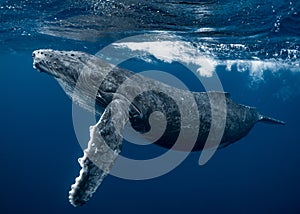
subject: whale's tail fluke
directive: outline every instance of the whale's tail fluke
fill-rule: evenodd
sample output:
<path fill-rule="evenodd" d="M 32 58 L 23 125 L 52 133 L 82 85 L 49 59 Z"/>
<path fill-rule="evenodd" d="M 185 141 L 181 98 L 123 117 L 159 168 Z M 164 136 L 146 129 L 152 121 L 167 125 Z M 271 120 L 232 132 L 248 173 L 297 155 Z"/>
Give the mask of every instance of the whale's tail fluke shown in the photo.
<path fill-rule="evenodd" d="M 280 120 L 275 119 L 273 118 L 260 115 L 259 117 L 259 121 L 262 122 L 270 124 L 276 124 L 285 125 L 285 122 Z"/>

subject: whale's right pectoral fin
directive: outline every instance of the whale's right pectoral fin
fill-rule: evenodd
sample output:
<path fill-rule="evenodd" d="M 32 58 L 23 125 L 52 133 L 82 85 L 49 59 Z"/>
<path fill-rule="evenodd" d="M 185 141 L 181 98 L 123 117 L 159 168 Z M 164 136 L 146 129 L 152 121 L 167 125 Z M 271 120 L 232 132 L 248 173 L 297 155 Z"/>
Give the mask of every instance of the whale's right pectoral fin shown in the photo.
<path fill-rule="evenodd" d="M 90 139 L 88 144 L 88 148 L 84 151 L 84 155 L 79 161 L 82 168 L 79 177 L 76 178 L 76 182 L 72 186 L 69 196 L 70 203 L 74 206 L 79 206 L 84 204 L 91 198 L 93 194 L 100 185 L 105 176 L 109 173 L 120 151 L 123 138 L 122 132 L 128 119 L 128 110 L 126 107 L 126 102 L 120 99 L 115 99 L 108 105 L 96 126 L 90 126 Z"/>

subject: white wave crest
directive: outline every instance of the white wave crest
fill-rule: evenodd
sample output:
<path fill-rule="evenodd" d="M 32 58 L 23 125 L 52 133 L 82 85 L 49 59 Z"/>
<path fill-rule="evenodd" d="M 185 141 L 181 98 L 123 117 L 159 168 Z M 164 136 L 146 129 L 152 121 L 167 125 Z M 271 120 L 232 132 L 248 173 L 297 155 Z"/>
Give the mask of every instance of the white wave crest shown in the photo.
<path fill-rule="evenodd" d="M 201 52 L 190 43 L 182 41 L 154 41 L 146 42 L 136 42 L 116 43 L 115 46 L 119 48 L 126 48 L 132 51 L 136 52 L 136 51 L 140 52 L 143 57 L 150 55 L 154 56 L 155 58 L 168 63 L 177 62 L 182 63 L 186 65 L 192 64 L 198 66 L 197 71 L 201 76 L 210 77 L 213 73 L 217 64 L 215 60 L 200 53 Z"/>
<path fill-rule="evenodd" d="M 120 49 L 133 56 L 137 56 L 141 59 L 151 63 L 151 57 L 155 57 L 157 59 L 167 63 L 179 62 L 185 65 L 191 65 L 196 66 L 196 70 L 199 75 L 203 77 L 211 77 L 216 70 L 217 67 L 225 67 L 227 71 L 247 72 L 255 80 L 262 80 L 265 71 L 278 72 L 278 71 L 287 70 L 294 72 L 299 70 L 299 61 L 289 61 L 278 59 L 266 59 L 262 60 L 258 58 L 254 57 L 250 59 L 223 60 L 217 59 L 216 55 L 213 50 L 203 48 L 206 44 L 195 45 L 190 42 L 183 41 L 174 36 L 169 38 L 167 41 L 165 36 L 162 40 L 156 38 L 155 41 L 127 42 L 114 43 L 114 47 L 120 51 Z M 230 47 L 233 47 L 246 50 L 245 45 L 239 44 L 231 44 Z M 225 51 L 225 45 L 223 51 Z"/>

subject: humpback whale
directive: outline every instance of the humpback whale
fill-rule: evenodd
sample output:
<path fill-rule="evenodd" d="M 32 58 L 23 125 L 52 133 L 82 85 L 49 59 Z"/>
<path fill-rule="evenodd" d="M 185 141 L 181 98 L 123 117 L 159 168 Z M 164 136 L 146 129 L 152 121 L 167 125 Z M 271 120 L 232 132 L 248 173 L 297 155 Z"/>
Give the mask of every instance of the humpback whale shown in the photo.
<path fill-rule="evenodd" d="M 153 117 L 153 112 L 161 112 L 166 121 L 164 133 L 153 143 L 168 149 L 196 151 L 204 150 L 212 122 L 212 111 L 217 124 L 224 124 L 222 136 L 220 140 L 219 148 L 227 146 L 245 137 L 257 122 L 264 122 L 274 124 L 284 124 L 284 122 L 261 115 L 255 108 L 234 102 L 226 92 L 211 91 L 205 92 L 192 92 L 175 88 L 160 82 L 110 64 L 94 56 L 83 52 L 71 51 L 45 50 L 35 50 L 32 54 L 34 59 L 33 67 L 41 72 L 51 75 L 60 83 L 67 95 L 84 108 L 99 115 L 100 119 L 95 126 L 90 127 L 90 139 L 82 157 L 79 161 L 82 168 L 79 176 L 73 185 L 69 194 L 70 203 L 74 206 L 84 205 L 92 196 L 112 167 L 121 150 L 124 126 L 129 123 L 135 131 L 141 133 L 149 133 L 153 124 L 157 124 L 158 128 L 162 117 L 160 113 Z M 179 146 L 174 146 L 182 128 L 188 133 Z M 179 106 L 184 108 L 189 120 L 182 126 L 182 116 Z M 194 144 L 187 145 L 189 133 L 197 133 Z M 191 109 L 197 109 L 196 115 Z M 150 119 L 157 123 L 149 123 Z M 223 100 L 225 105 L 219 104 Z M 151 90 L 144 90 L 146 88 Z"/>

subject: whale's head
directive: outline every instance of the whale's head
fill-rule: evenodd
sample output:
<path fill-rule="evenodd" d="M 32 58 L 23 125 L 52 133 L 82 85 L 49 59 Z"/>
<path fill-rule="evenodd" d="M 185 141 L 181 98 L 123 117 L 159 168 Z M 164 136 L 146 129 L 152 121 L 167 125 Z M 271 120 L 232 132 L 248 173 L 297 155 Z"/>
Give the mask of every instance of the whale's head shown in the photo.
<path fill-rule="evenodd" d="M 33 67 L 41 72 L 44 72 L 54 77 L 58 81 L 65 91 L 74 101 L 74 97 L 77 102 L 86 105 L 87 104 L 92 106 L 92 104 L 95 100 L 97 95 L 97 91 L 102 82 L 110 71 L 115 67 L 110 64 L 103 61 L 97 57 L 83 52 L 73 51 L 60 51 L 48 49 L 43 49 L 41 50 L 35 50 L 32 54 L 34 60 Z M 105 100 L 102 100 L 102 102 L 107 103 Z M 97 97 L 97 98 L 102 99 L 101 97 Z"/>
<path fill-rule="evenodd" d="M 80 75 L 90 81 L 100 81 L 104 79 L 108 72 L 112 68 L 110 64 L 104 62 L 98 58 L 92 55 L 83 52 L 73 51 L 60 51 L 48 49 L 42 49 L 40 50 L 35 50 L 32 54 L 34 60 L 33 67 L 41 72 L 47 73 L 59 80 L 66 82 L 71 85 L 76 84 Z"/>
<path fill-rule="evenodd" d="M 81 59 L 78 53 L 73 53 L 61 51 L 57 51 L 45 49 L 46 50 L 37 50 L 32 53 L 33 59 L 34 59 L 33 66 L 33 67 L 41 72 L 44 72 L 58 79 L 60 79 L 66 81 L 71 81 L 76 82 L 78 78 L 79 73 L 82 62 L 78 61 Z"/>

